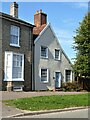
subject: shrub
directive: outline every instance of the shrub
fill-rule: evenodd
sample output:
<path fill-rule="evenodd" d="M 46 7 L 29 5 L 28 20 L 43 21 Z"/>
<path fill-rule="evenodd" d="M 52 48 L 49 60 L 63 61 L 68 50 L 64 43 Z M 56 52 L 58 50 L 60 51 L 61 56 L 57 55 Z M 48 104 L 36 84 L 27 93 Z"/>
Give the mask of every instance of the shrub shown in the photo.
<path fill-rule="evenodd" d="M 82 89 L 78 83 L 76 82 L 71 82 L 73 83 L 67 82 L 69 83 L 63 83 L 62 86 L 62 91 L 81 91 Z"/>

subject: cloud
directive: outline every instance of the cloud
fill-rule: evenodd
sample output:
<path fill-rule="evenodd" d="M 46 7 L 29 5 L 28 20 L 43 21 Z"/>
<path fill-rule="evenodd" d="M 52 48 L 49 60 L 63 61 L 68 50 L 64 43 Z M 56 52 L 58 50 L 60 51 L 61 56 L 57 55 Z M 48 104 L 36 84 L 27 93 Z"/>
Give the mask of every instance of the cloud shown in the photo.
<path fill-rule="evenodd" d="M 79 3 L 78 7 L 79 5 L 80 9 L 82 7 L 87 8 L 88 7 L 88 3 L 84 2 L 83 3 Z"/>
<path fill-rule="evenodd" d="M 70 31 L 65 29 L 60 29 L 56 28 L 55 31 L 56 35 L 62 45 L 63 44 L 70 45 L 71 46 L 73 42 L 73 32 Z"/>
<path fill-rule="evenodd" d="M 74 4 L 76 8 L 87 8 L 88 10 L 88 2 L 79 2 Z"/>

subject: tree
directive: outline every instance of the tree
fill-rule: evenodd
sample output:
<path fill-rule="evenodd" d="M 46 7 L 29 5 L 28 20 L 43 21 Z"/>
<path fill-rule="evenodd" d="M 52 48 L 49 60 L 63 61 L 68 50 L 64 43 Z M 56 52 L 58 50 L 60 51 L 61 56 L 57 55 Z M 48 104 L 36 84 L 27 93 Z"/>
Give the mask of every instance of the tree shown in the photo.
<path fill-rule="evenodd" d="M 84 18 L 80 24 L 80 25 L 76 31 L 76 36 L 74 38 L 74 44 L 73 48 L 74 48 L 76 52 L 76 56 L 75 61 L 73 67 L 76 74 L 76 76 L 81 76 L 82 78 L 82 76 L 86 77 L 90 77 L 90 12 L 88 12 L 88 13 Z"/>

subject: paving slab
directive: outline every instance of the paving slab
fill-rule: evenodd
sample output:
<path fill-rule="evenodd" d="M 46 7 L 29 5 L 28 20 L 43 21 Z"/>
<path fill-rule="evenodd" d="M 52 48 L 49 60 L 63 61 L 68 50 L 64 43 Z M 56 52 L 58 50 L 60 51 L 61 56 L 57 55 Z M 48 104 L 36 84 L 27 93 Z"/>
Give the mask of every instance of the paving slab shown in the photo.
<path fill-rule="evenodd" d="M 2 104 L 2 118 L 4 118 L 9 117 L 15 115 L 24 113 L 21 111 L 23 110 L 20 110 L 16 108 L 9 106 L 8 106 L 3 103 Z"/>
<path fill-rule="evenodd" d="M 89 92 L 62 92 L 58 91 L 52 92 L 45 92 L 47 91 L 43 92 L 11 92 L 3 91 L 2 94 L 2 100 L 10 100 L 20 98 L 31 97 L 40 96 L 44 96 L 57 95 L 67 95 L 80 94 L 84 94 Z"/>

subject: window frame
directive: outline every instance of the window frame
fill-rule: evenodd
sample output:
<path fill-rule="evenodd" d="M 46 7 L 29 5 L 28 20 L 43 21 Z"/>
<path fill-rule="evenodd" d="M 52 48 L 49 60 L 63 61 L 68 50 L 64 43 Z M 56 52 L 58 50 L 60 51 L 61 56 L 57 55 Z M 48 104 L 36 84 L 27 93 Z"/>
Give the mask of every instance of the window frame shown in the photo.
<path fill-rule="evenodd" d="M 15 25 L 11 25 L 10 28 L 10 46 L 19 47 L 20 47 L 20 27 Z M 12 30 L 11 32 L 12 27 L 17 27 L 18 31 L 18 36 L 17 34 L 18 39 L 16 40 L 18 40 L 18 44 L 11 43 L 11 38 L 12 32 L 11 34 Z M 14 36 L 14 35 L 13 34 L 13 36 Z"/>
<path fill-rule="evenodd" d="M 24 54 L 17 53 L 6 51 L 5 50 L 5 55 L 4 68 L 4 74 L 5 72 L 4 77 L 4 81 L 24 81 Z M 13 73 L 13 56 L 14 54 L 19 55 L 23 56 L 22 57 L 22 73 L 21 78 L 14 78 L 12 77 Z M 7 75 L 7 55 L 10 54 L 11 55 L 11 59 L 10 70 L 10 76 L 8 80 Z"/>
<path fill-rule="evenodd" d="M 60 60 L 60 53 L 60 49 L 55 49 L 54 54 L 54 58 L 55 60 Z M 56 50 L 59 51 L 59 54 L 58 59 L 56 57 Z"/>
<path fill-rule="evenodd" d="M 48 82 L 49 76 L 49 72 L 48 68 L 40 68 L 40 82 L 43 83 L 48 83 L 49 81 Z M 42 77 L 41 74 L 41 70 L 44 70 L 47 69 L 47 80 L 46 81 L 42 81 L 41 78 Z"/>
<path fill-rule="evenodd" d="M 65 72 L 66 78 L 66 82 L 70 82 L 71 80 L 71 70 L 66 70 L 66 74 Z M 70 74 L 67 74 L 68 73 Z"/>
<path fill-rule="evenodd" d="M 65 68 L 64 71 L 64 82 L 67 83 L 66 80 L 66 71 L 69 70 L 71 71 L 70 77 L 70 81 L 67 82 L 72 82 L 73 76 L 72 69 Z"/>
<path fill-rule="evenodd" d="M 48 58 L 48 47 L 44 46 L 41 46 L 40 49 L 40 57 L 46 59 Z M 46 48 L 46 57 L 41 55 L 43 54 L 41 53 L 42 51 L 41 52 L 42 47 L 45 48 Z"/>
<path fill-rule="evenodd" d="M 22 81 L 20 80 L 24 80 L 24 55 L 22 54 L 17 53 L 13 53 L 13 55 L 18 55 L 22 56 L 22 77 L 20 78 L 13 78 L 11 79 L 15 81 L 19 80 Z M 13 61 L 12 60 L 12 62 L 13 62 Z M 18 66 L 17 65 L 17 67 L 18 67 Z"/>

